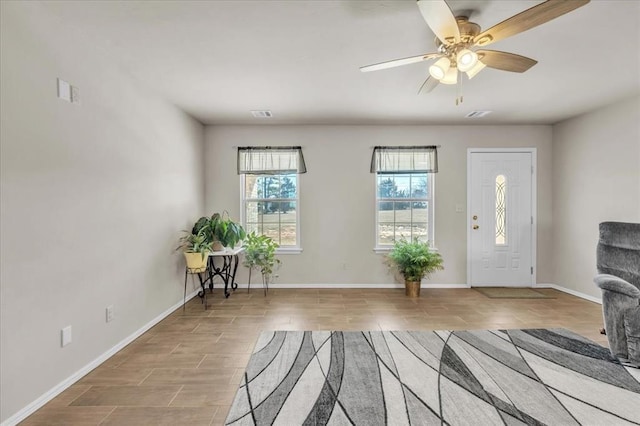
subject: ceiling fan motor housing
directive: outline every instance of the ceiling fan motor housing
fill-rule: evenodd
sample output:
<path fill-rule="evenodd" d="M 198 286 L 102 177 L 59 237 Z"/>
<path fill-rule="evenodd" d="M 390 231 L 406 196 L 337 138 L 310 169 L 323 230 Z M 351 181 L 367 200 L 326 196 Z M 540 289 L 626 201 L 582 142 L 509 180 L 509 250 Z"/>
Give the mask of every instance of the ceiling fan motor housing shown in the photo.
<path fill-rule="evenodd" d="M 472 46 L 474 37 L 480 33 L 481 27 L 477 24 L 468 20 L 468 17 L 464 16 L 457 16 L 456 20 L 460 33 L 460 42 L 457 44 L 453 38 L 444 40 L 445 42 L 436 37 L 435 40 L 437 51 L 448 57 L 452 62 L 451 66 L 455 66 L 456 57 L 458 52 L 464 49 L 466 49 Z"/>

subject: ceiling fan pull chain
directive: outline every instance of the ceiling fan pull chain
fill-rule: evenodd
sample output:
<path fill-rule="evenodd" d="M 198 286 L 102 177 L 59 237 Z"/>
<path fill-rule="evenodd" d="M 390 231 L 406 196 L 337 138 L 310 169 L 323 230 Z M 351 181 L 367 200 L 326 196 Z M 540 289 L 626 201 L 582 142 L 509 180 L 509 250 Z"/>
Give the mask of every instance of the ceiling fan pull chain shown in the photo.
<path fill-rule="evenodd" d="M 457 106 L 463 102 L 463 97 L 461 93 L 462 91 L 462 85 L 463 75 L 460 73 L 458 73 L 458 80 L 456 86 L 456 106 Z"/>

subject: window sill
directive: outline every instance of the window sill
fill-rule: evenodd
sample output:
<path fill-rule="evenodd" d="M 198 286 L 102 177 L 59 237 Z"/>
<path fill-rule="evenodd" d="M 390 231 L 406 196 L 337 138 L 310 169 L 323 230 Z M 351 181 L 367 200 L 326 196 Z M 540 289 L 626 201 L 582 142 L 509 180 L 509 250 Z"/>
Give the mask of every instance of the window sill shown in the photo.
<path fill-rule="evenodd" d="M 386 254 L 390 252 L 393 248 L 393 246 L 381 246 L 377 247 L 374 247 L 373 251 L 377 254 Z M 430 247 L 430 250 L 437 252 L 439 251 L 437 247 Z"/>
<path fill-rule="evenodd" d="M 285 248 L 280 248 L 276 249 L 276 254 L 288 255 L 297 254 L 301 254 L 303 250 L 301 247 L 287 247 Z"/>
<path fill-rule="evenodd" d="M 373 251 L 377 254 L 384 254 L 389 253 L 392 249 L 392 247 L 390 246 L 388 247 L 374 247 Z"/>

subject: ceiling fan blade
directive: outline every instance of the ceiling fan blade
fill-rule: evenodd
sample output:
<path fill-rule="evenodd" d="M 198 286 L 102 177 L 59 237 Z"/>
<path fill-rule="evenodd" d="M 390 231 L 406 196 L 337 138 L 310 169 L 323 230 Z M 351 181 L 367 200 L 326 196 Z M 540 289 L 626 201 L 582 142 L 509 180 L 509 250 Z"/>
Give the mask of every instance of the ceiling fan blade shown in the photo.
<path fill-rule="evenodd" d="M 460 41 L 460 33 L 457 22 L 454 15 L 445 0 L 418 0 L 418 6 L 423 17 L 430 28 L 438 38 L 438 39 L 447 44 L 452 44 Z"/>
<path fill-rule="evenodd" d="M 476 52 L 482 63 L 489 67 L 501 70 L 521 73 L 526 71 L 536 64 L 537 64 L 537 61 L 526 57 L 511 53 L 491 50 L 478 50 Z"/>
<path fill-rule="evenodd" d="M 430 76 L 425 80 L 425 81 L 420 88 L 418 92 L 418 94 L 431 92 L 434 88 L 438 86 L 439 82 L 438 80 Z"/>
<path fill-rule="evenodd" d="M 360 71 L 365 72 L 380 70 L 420 62 L 437 57 L 442 56 L 440 53 L 430 53 L 406 58 L 398 59 L 370 65 L 366 66 L 360 67 Z"/>
<path fill-rule="evenodd" d="M 524 11 L 501 22 L 479 34 L 473 40 L 474 44 L 481 46 L 486 46 L 492 43 L 525 31 L 545 23 L 587 4 L 591 0 L 547 0 L 547 1 Z"/>

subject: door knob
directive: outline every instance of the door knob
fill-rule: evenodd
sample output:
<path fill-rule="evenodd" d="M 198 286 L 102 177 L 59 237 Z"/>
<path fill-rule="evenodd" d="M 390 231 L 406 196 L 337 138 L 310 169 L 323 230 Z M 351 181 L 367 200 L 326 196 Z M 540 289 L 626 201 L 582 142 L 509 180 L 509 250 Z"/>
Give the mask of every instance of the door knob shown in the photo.
<path fill-rule="evenodd" d="M 479 225 L 473 225 L 473 229 L 475 230 L 479 229 Z"/>

